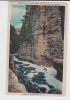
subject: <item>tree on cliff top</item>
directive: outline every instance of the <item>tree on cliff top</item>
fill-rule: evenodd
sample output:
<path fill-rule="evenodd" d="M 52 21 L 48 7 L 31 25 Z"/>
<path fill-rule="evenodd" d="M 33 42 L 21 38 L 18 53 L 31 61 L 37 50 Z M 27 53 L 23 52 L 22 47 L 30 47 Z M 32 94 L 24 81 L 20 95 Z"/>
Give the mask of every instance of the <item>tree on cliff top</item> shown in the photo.
<path fill-rule="evenodd" d="M 22 26 L 20 34 L 18 35 L 14 26 L 12 25 L 10 25 L 10 53 L 14 53 L 18 51 L 19 48 L 22 43 L 28 40 L 28 38 L 26 32 L 26 28 L 25 24 L 26 26 L 25 22 Z"/>
<path fill-rule="evenodd" d="M 14 26 L 10 25 L 10 53 L 12 53 L 16 52 L 17 48 L 18 48 L 18 35 Z"/>

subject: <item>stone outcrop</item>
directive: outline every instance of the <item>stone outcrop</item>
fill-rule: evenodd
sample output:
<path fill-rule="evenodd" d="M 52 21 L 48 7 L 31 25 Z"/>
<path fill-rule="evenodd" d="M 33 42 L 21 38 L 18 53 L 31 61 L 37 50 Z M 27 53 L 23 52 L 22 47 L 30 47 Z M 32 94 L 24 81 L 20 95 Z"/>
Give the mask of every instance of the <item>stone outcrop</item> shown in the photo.
<path fill-rule="evenodd" d="M 20 83 L 19 82 L 17 77 L 15 73 L 14 59 L 13 55 L 11 54 L 10 53 L 9 60 L 9 69 L 8 82 L 8 92 L 15 93 L 26 93 L 27 91 L 24 85 Z"/>
<path fill-rule="evenodd" d="M 9 69 L 10 69 L 15 73 L 14 61 L 14 58 L 12 54 L 10 54 L 9 57 Z"/>
<path fill-rule="evenodd" d="M 24 85 L 18 82 L 18 79 L 16 75 L 15 75 L 11 69 L 9 69 L 9 73 L 8 86 L 8 92 L 17 93 L 27 93 L 27 91 Z"/>

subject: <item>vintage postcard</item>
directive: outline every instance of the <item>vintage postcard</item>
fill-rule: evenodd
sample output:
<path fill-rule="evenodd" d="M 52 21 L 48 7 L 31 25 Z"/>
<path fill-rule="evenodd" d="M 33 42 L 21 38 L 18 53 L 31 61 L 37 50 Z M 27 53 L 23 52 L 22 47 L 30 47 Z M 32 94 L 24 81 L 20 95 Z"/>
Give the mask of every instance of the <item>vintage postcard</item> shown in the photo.
<path fill-rule="evenodd" d="M 65 94 L 66 89 L 65 85 L 66 81 L 66 47 L 67 27 L 67 4 L 65 3 L 60 3 L 52 2 L 54 3 L 48 2 L 9 2 L 9 6 L 8 29 L 8 44 L 7 63 L 7 94 L 16 95 L 45 95 L 60 96 L 64 96 Z"/>

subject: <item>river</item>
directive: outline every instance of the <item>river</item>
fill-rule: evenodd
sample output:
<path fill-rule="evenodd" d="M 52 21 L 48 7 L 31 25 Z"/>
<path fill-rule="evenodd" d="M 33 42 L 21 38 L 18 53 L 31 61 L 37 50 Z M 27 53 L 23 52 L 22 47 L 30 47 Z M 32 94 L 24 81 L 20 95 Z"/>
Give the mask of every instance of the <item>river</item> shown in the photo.
<path fill-rule="evenodd" d="M 30 62 L 21 60 L 17 57 L 16 56 L 14 53 L 14 58 L 15 68 L 16 74 L 20 83 L 24 84 L 24 85 L 29 93 L 38 93 L 53 94 L 62 94 L 62 82 L 55 78 L 57 77 L 55 77 L 57 74 L 57 70 L 53 68 L 47 67 L 42 67 L 35 64 L 31 63 Z"/>

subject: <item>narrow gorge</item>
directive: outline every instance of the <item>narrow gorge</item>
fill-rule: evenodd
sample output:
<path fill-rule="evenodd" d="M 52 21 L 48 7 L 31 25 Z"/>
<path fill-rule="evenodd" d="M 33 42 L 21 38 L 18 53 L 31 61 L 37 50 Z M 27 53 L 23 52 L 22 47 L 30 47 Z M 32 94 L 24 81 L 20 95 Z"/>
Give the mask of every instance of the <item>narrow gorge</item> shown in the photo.
<path fill-rule="evenodd" d="M 63 73 L 63 61 L 64 43 L 64 21 L 65 7 L 63 6 L 51 6 L 31 5 L 27 5 L 26 8 L 26 12 L 24 16 L 23 14 L 22 25 L 19 35 L 12 35 L 15 30 L 15 29 L 11 24 L 10 28 L 11 26 L 10 34 L 11 32 L 10 39 L 10 52 L 13 56 L 13 60 L 14 60 L 13 64 L 11 64 L 9 63 L 10 68 L 15 75 L 17 76 L 19 84 L 23 84 L 23 85 L 20 89 L 23 87 L 23 89 L 16 92 L 22 91 L 21 92 L 35 93 L 39 93 L 56 94 L 61 94 L 62 92 Z M 16 42 L 12 42 L 15 40 L 16 40 Z M 16 37 L 15 39 L 13 38 Z M 9 61 L 10 63 L 10 58 Z"/>

